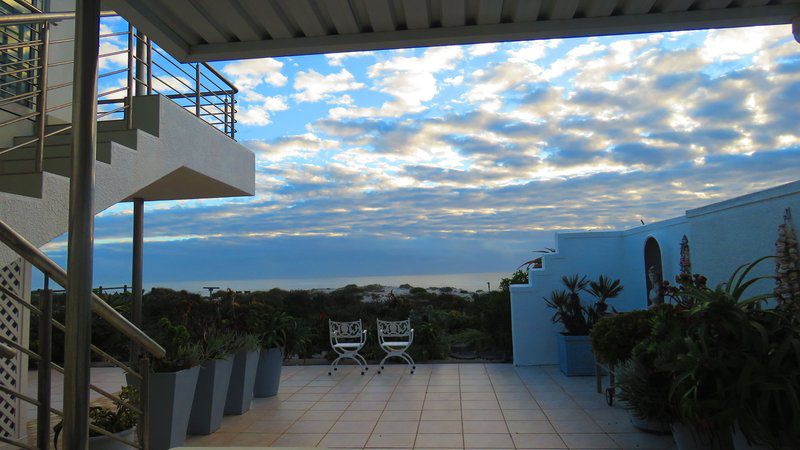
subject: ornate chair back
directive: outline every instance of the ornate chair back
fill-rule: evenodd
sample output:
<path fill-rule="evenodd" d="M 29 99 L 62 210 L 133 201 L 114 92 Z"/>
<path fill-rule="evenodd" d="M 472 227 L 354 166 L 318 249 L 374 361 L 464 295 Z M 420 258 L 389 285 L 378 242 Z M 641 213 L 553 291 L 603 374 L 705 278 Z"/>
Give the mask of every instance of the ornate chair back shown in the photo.
<path fill-rule="evenodd" d="M 385 338 L 391 338 L 395 339 L 400 338 L 410 338 L 411 332 L 410 319 L 399 321 L 384 321 L 379 319 L 377 320 L 379 341 L 381 342 L 385 341 Z"/>

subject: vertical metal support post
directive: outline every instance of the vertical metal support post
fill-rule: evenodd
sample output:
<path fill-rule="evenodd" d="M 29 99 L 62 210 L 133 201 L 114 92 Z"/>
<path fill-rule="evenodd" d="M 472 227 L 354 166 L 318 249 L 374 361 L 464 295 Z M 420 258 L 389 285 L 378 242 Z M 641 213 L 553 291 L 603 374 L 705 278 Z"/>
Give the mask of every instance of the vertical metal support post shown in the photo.
<path fill-rule="evenodd" d="M 37 135 L 38 139 L 35 158 L 35 172 L 39 173 L 43 171 L 43 165 L 45 138 L 47 121 L 47 87 L 48 81 L 47 77 L 48 73 L 49 33 L 49 22 L 45 21 L 42 25 L 40 34 L 41 41 L 39 55 L 39 70 L 37 84 L 39 91 L 37 102 L 37 106 L 39 114 L 37 128 Z"/>
<path fill-rule="evenodd" d="M 148 66 L 149 60 L 149 41 L 147 37 L 137 29 L 135 36 L 136 36 L 135 55 L 136 55 L 135 86 L 136 86 L 135 93 L 136 96 L 149 95 L 146 84 L 144 84 L 149 78 L 149 70 Z"/>
<path fill-rule="evenodd" d="M 126 120 L 127 129 L 132 129 L 133 127 L 132 104 L 135 86 L 134 85 L 134 67 L 135 63 L 134 53 L 135 39 L 133 26 L 129 23 L 128 28 L 128 43 L 127 54 L 128 58 L 127 63 L 127 83 L 126 98 L 125 111 L 124 115 Z M 136 64 L 137 68 L 138 70 L 138 64 Z"/>
<path fill-rule="evenodd" d="M 792 29 L 795 40 L 799 43 L 800 43 L 800 16 L 796 16 L 798 17 L 795 17 L 792 23 Z"/>
<path fill-rule="evenodd" d="M 143 283 L 143 246 L 144 224 L 144 201 L 141 197 L 133 199 L 134 212 L 133 216 L 132 283 L 132 321 L 135 326 L 141 327 L 142 323 L 142 305 Z M 138 359 L 140 351 L 139 346 L 131 340 L 131 361 L 134 365 Z"/>
<path fill-rule="evenodd" d="M 195 63 L 195 87 L 196 91 L 195 94 L 196 104 L 195 113 L 198 118 L 201 114 L 201 81 L 200 77 L 201 77 L 200 63 Z"/>
<path fill-rule="evenodd" d="M 236 124 L 235 115 L 236 109 L 235 92 L 232 91 L 230 95 L 230 101 L 231 109 L 230 114 L 231 130 L 230 134 L 231 138 L 235 138 L 235 122 Z"/>
<path fill-rule="evenodd" d="M 147 41 L 146 53 L 147 79 L 147 95 L 153 95 L 153 82 L 152 59 L 152 42 L 149 38 Z"/>
<path fill-rule="evenodd" d="M 40 403 L 37 410 L 37 449 L 49 449 L 51 422 L 51 387 L 52 335 L 52 293 L 49 287 L 49 277 L 45 274 L 44 281 L 44 288 L 41 293 L 39 306 L 41 313 L 38 323 L 38 338 L 39 360 L 37 382 L 37 399 Z"/>
<path fill-rule="evenodd" d="M 142 414 L 140 418 L 138 427 L 139 437 L 139 442 L 143 450 L 149 450 L 149 437 L 150 433 L 149 426 L 149 390 L 150 364 L 149 355 L 145 354 L 139 359 L 139 372 L 142 377 L 142 382 L 139 389 L 140 407 Z"/>
<path fill-rule="evenodd" d="M 224 131 L 226 135 L 229 135 L 229 105 L 227 95 L 224 100 L 224 111 L 223 115 Z"/>
<path fill-rule="evenodd" d="M 70 186 L 67 289 L 65 323 L 64 405 L 63 450 L 84 450 L 88 448 L 88 425 L 91 329 L 91 304 L 93 265 L 94 201 L 96 146 L 97 77 L 99 44 L 100 0 L 77 0 L 76 7 L 72 113 L 72 154 Z"/>

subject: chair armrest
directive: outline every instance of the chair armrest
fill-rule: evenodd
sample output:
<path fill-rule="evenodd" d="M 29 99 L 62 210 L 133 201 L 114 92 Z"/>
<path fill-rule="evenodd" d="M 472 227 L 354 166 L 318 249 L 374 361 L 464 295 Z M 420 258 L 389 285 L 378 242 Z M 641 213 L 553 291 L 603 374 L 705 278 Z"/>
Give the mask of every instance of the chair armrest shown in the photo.
<path fill-rule="evenodd" d="M 414 334 L 414 330 L 413 327 L 410 331 L 409 344 L 410 346 L 412 342 L 413 344 Z"/>

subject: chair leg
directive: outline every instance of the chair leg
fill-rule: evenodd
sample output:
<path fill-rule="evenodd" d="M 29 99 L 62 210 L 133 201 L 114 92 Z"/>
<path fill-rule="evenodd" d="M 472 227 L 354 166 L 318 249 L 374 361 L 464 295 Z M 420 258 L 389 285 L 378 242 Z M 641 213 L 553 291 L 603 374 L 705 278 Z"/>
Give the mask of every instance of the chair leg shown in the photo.
<path fill-rule="evenodd" d="M 354 356 L 360 361 L 359 365 L 361 365 L 362 362 L 364 367 L 364 369 L 362 370 L 368 371 L 369 369 L 368 363 L 364 357 L 358 353 L 355 353 Z"/>
<path fill-rule="evenodd" d="M 379 369 L 377 373 L 380 374 L 384 368 L 385 361 L 392 355 L 389 352 L 381 361 L 379 365 Z"/>
<path fill-rule="evenodd" d="M 409 357 L 411 356 L 404 352 L 399 355 L 407 364 L 411 366 L 411 374 L 413 374 L 415 370 L 415 365 L 413 361 L 414 360 Z"/>
<path fill-rule="evenodd" d="M 341 355 L 340 355 L 332 362 L 329 368 L 329 370 L 328 375 L 331 376 L 333 371 L 336 371 L 337 369 L 338 362 L 340 361 L 343 356 Z"/>

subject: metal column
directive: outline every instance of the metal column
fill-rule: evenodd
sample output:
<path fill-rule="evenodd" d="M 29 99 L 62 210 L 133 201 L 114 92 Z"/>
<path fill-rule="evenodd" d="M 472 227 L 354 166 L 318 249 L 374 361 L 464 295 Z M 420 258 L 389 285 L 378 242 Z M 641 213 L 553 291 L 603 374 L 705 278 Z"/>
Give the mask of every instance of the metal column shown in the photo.
<path fill-rule="evenodd" d="M 143 245 L 144 223 L 144 200 L 136 197 L 133 201 L 134 210 L 133 219 L 133 232 L 132 285 L 132 321 L 135 326 L 141 327 L 142 323 L 142 305 L 143 283 Z M 139 355 L 139 347 L 132 340 L 131 345 L 131 357 L 132 365 L 134 367 Z"/>
<path fill-rule="evenodd" d="M 84 450 L 88 448 L 88 421 L 90 366 L 92 277 L 93 273 L 94 193 L 96 147 L 97 71 L 98 67 L 100 0 L 76 0 L 74 68 L 73 72 L 72 149 L 69 214 L 68 262 L 66 308 L 63 446 L 64 450 Z"/>

